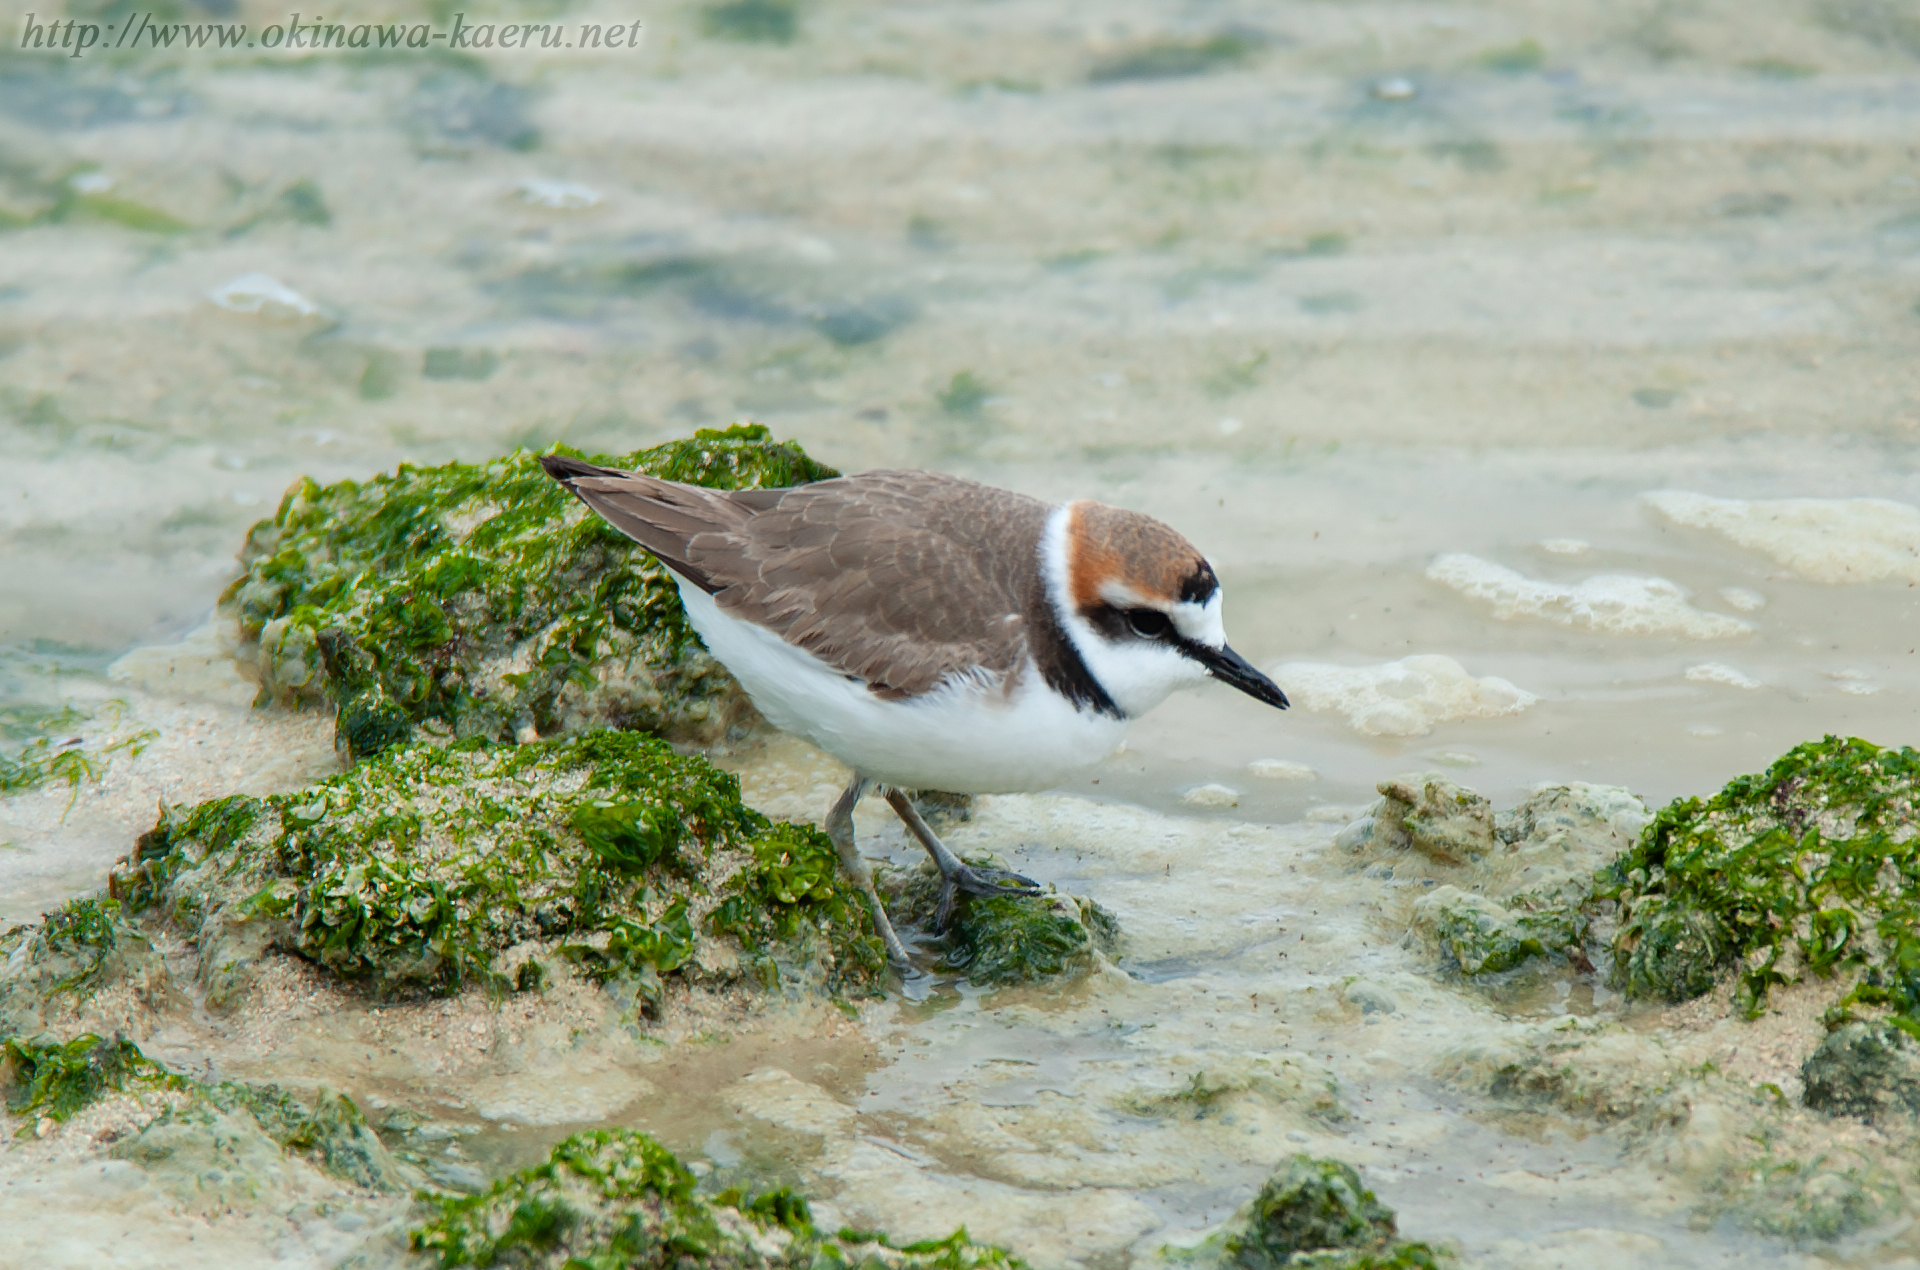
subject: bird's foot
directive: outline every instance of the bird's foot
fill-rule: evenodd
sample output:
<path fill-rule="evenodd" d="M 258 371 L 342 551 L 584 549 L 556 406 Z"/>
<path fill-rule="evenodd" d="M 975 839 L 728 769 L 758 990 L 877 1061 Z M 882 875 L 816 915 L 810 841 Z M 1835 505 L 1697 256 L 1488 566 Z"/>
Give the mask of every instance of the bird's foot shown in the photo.
<path fill-rule="evenodd" d="M 940 902 L 935 921 L 935 934 L 944 934 L 949 928 L 959 893 L 982 896 L 1011 896 L 1033 897 L 1043 893 L 1040 885 L 1026 876 L 1005 869 L 978 867 L 963 864 L 944 875 Z"/>

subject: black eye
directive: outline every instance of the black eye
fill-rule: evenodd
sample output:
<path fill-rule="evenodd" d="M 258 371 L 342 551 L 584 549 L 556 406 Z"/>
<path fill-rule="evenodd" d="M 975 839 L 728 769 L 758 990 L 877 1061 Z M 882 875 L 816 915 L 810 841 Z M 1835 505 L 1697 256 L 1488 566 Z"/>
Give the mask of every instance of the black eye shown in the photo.
<path fill-rule="evenodd" d="M 1144 608 L 1137 608 L 1126 611 L 1126 616 L 1134 633 L 1144 639 L 1160 639 L 1169 633 L 1171 623 L 1167 615 L 1156 610 Z"/>

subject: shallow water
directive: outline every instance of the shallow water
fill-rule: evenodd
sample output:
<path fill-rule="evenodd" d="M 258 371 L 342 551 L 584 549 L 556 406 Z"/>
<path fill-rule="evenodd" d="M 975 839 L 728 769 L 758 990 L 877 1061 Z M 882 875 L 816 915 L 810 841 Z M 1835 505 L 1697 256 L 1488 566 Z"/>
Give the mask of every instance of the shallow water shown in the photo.
<path fill-rule="evenodd" d="M 0 920 L 17 921 L 98 881 L 151 798 L 305 780 L 329 761 L 311 735 L 276 755 L 194 756 L 198 736 L 245 749 L 233 678 L 200 687 L 191 721 L 125 651 L 178 640 L 205 621 L 245 528 L 301 473 L 328 480 L 554 442 L 618 451 L 740 418 L 764 422 L 839 468 L 929 465 L 1055 498 L 1092 497 L 1161 515 L 1203 547 L 1224 579 L 1233 644 L 1292 688 L 1300 706 L 1282 716 L 1220 687 L 1172 701 L 1136 727 L 1127 751 L 1064 792 L 1219 827 L 1338 823 L 1388 775 L 1437 767 L 1507 805 L 1541 780 L 1624 784 L 1652 802 L 1708 790 L 1825 731 L 1899 745 L 1920 737 L 1920 189 L 1920 26 L 1896 3 L 1708 3 L 1624 10 L 1615 5 L 808 5 L 790 46 L 707 39 L 694 8 L 649 8 L 645 49 L 615 56 L 10 58 L 0 69 L 0 211 L 34 222 L 0 234 L 0 704 L 11 721 L 61 701 L 123 697 L 164 739 L 63 822 L 64 793 L 12 801 L 0 832 Z M 1420 1149 L 1451 1160 L 1538 1150 L 1421 1083 L 1451 1026 L 1396 1039 L 1423 1061 L 1369 1075 L 1362 1049 L 1331 1052 L 1346 1081 L 1428 1129 Z M 1475 1255 L 1551 1257 L 1536 1217 L 1498 1201 L 1466 1224 L 1404 1151 L 1341 1138 L 1413 1233 L 1468 1231 Z M 1121 998 L 1202 1031 L 1213 1019 L 1170 983 L 1258 992 L 1245 946 L 1165 941 Z M 1242 1199 L 1280 1150 L 1266 1139 L 1215 1179 L 1126 1185 L 1143 1232 L 1196 1228 Z M 1221 882 L 1083 873 L 1041 848 L 1032 869 L 1120 908 L 1134 929 Z M 1115 1057 L 1076 1021 L 1018 1034 L 1063 1083 Z M 903 1027 L 969 1056 L 1008 1007 L 971 998 Z M 1142 77 L 1141 51 L 1228 32 L 1245 56 L 1178 77 Z M 1780 1254 L 1675 1219 L 1659 1229 L 1676 1265 Z M 1686 518 L 1662 489 L 1736 500 L 1829 500 Z M 1621 1226 L 1624 1200 L 1604 1186 L 1551 1229 Z M 926 1092 L 893 1066 L 870 1102 L 908 1109 Z M 1617 1145 L 1552 1147 L 1604 1175 Z M 1049 1265 L 1097 1254 L 1071 1242 L 1029 1253 Z M 817 816 L 823 778 L 782 810 Z M 1315 779 L 1275 779 L 1271 759 L 1307 766 Z M 1041 841 L 1048 803 L 1020 804 Z"/>

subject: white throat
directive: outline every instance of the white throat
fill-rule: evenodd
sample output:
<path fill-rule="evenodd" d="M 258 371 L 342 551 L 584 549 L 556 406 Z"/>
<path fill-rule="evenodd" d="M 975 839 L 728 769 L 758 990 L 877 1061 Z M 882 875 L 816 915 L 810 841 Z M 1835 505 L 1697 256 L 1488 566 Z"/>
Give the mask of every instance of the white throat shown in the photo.
<path fill-rule="evenodd" d="M 1178 688 L 1195 686 L 1209 677 L 1205 668 L 1170 645 L 1125 638 L 1118 642 L 1108 640 L 1079 614 L 1073 603 L 1070 542 L 1071 504 L 1055 508 L 1048 517 L 1040 546 L 1042 576 L 1057 622 L 1079 654 L 1089 673 L 1128 718 L 1137 717 L 1152 709 Z M 1216 647 L 1225 642 L 1220 617 L 1220 595 L 1218 589 L 1205 605 L 1183 604 L 1175 608 L 1193 610 L 1193 614 L 1174 613 L 1176 628 L 1195 627 L 1181 632 L 1191 638 L 1197 636 Z"/>

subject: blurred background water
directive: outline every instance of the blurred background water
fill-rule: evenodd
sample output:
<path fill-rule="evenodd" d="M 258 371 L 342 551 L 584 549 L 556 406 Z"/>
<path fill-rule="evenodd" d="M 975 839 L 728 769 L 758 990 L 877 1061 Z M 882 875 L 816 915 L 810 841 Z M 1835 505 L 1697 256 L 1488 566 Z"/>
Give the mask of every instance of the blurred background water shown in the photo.
<path fill-rule="evenodd" d="M 1303 699 L 1282 717 L 1220 689 L 1170 704 L 1143 725 L 1103 797 L 1171 807 L 1196 783 L 1226 783 L 1239 803 L 1212 814 L 1284 820 L 1313 802 L 1357 801 L 1390 772 L 1450 762 L 1500 801 L 1545 778 L 1621 782 L 1656 800 L 1712 787 L 1823 731 L 1914 741 L 1920 613 L 1920 13 L 1900 0 L 1692 0 L 1686 3 L 837 3 L 586 4 L 459 7 L 462 22 L 644 23 L 639 50 L 20 50 L 24 5 L 0 17 L 0 699 L 17 732 L 132 646 L 170 641 L 206 620 L 246 528 L 302 473 L 325 481 L 557 442 L 612 452 L 736 420 L 759 420 L 841 469 L 923 464 L 1057 498 L 1088 496 L 1162 515 L 1208 551 L 1225 580 L 1233 641 Z M 1640 495 L 1663 488 L 1733 499 L 1891 499 L 1853 512 L 1827 504 L 1770 549 L 1661 512 Z M 286 22 L 267 4 L 72 3 L 63 16 L 105 22 Z M 329 4 L 327 20 L 454 23 L 456 6 L 399 11 Z M 1244 766 L 1263 759 L 1309 765 L 1320 781 L 1261 781 Z M 1385 664 L 1434 654 L 1458 664 L 1440 677 Z"/>
<path fill-rule="evenodd" d="M 644 24 L 637 50 L 21 50 L 28 5 L 5 0 L 0 29 L 0 748 L 42 734 L 62 700 L 92 705 L 138 686 L 107 672 L 131 648 L 174 642 L 206 621 L 245 532 L 301 474 L 328 481 L 560 442 L 611 453 L 739 420 L 761 421 L 836 467 L 933 466 L 1057 499 L 1086 496 L 1162 515 L 1208 552 L 1225 582 L 1233 643 L 1295 694 L 1284 716 L 1218 687 L 1162 706 L 1078 793 L 1202 818 L 1309 823 L 1312 832 L 1199 827 L 1129 920 L 1207 926 L 1184 970 L 1201 988 L 1140 997 L 1174 1066 L 1239 1045 L 1204 986 L 1284 991 L 1288 1049 L 1322 1054 L 1371 1109 L 1342 1144 L 1418 1232 L 1463 1239 L 1478 1252 L 1519 1230 L 1508 1265 L 1652 1264 L 1631 1241 L 1650 1219 L 1611 1139 L 1548 1143 L 1528 1169 L 1598 1179 L 1571 1209 L 1461 1183 L 1526 1146 L 1426 1083 L 1436 1053 L 1492 1028 L 1482 1007 L 1420 1005 L 1394 1043 L 1365 1052 L 1350 1021 L 1314 1022 L 1311 992 L 1363 972 L 1418 986 L 1407 954 L 1374 928 L 1375 883 L 1273 882 L 1288 904 L 1235 922 L 1203 918 L 1244 839 L 1270 871 L 1398 772 L 1438 766 L 1506 806 L 1541 780 L 1623 783 L 1653 802 L 1710 789 L 1825 731 L 1899 745 L 1920 736 L 1920 12 L 1907 0 L 1662 0 L 1352 3 L 741 0 L 324 7 L 330 22 Z M 52 794 L 1 827 L 0 911 L 10 923 L 93 885 L 153 805 L 146 784 L 114 814 L 55 830 Z M 300 782 L 325 762 L 325 737 L 136 707 L 199 762 L 195 796 Z M 289 14 L 254 0 L 77 0 L 34 21 L 285 24 Z M 1006 845 L 1066 871 L 1062 843 L 1164 832 L 1108 807 L 1074 818 L 1008 803 Z M 1813 1259 L 1666 1215 L 1664 1264 L 1811 1264 Z M 1271 1168 L 1266 1140 L 1203 1193 L 1143 1190 L 1175 1230 L 1217 1219 Z M 1025 1033 L 984 1008 L 950 1017 L 1050 1063 L 1105 1026 L 1091 1007 Z M 1316 969 L 1278 980 L 1261 940 L 1281 909 L 1290 925 L 1347 932 Z M 874 1089 L 931 1107 L 964 1058 L 876 1073 Z"/>

